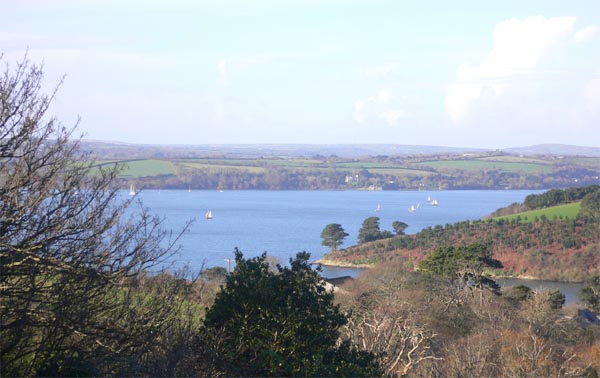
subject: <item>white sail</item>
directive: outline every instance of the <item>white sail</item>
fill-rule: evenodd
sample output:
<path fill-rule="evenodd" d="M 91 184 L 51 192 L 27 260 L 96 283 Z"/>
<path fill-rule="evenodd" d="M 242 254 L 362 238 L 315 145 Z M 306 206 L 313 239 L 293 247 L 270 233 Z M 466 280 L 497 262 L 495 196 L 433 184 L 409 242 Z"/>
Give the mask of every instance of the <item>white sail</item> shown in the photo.
<path fill-rule="evenodd" d="M 381 209 L 381 207 L 379 203 L 376 208 L 376 211 L 380 211 Z"/>
<path fill-rule="evenodd" d="M 432 206 L 438 206 L 438 201 L 435 199 L 431 202 Z"/>
<path fill-rule="evenodd" d="M 135 189 L 133 184 L 130 185 L 130 190 L 129 195 L 132 196 L 136 194 Z"/>
<path fill-rule="evenodd" d="M 414 211 L 415 213 L 416 209 L 414 205 L 411 205 L 409 208 L 409 212 L 413 213 Z"/>
<path fill-rule="evenodd" d="M 206 219 L 211 219 L 213 218 L 212 211 L 209 210 L 205 215 Z"/>

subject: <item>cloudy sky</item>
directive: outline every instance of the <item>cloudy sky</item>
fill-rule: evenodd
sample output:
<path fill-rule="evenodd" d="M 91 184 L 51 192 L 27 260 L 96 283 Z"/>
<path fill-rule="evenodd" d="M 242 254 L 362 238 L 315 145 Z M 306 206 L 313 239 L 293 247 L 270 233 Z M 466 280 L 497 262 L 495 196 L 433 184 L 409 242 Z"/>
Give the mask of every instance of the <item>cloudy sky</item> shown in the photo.
<path fill-rule="evenodd" d="M 379 0 L 151 1 L 90 0 L 86 1 L 0 0 L 0 50 L 4 64 L 13 65 L 27 53 L 31 61 L 44 64 L 48 90 L 66 75 L 52 111 L 66 126 L 81 116 L 80 130 L 86 138 L 139 143 L 209 144 L 214 143 L 384 143 L 496 148 L 552 143 L 600 147 L 600 0 L 411 1 Z"/>

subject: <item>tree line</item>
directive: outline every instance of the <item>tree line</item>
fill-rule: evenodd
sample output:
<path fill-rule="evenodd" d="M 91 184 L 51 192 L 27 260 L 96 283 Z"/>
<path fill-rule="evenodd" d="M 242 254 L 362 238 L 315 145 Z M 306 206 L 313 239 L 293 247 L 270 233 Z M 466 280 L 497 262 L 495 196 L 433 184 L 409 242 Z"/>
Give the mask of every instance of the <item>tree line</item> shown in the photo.
<path fill-rule="evenodd" d="M 365 219 L 362 224 L 358 234 L 358 241 L 360 245 L 372 241 L 391 238 L 395 235 L 389 231 L 380 229 L 380 218 L 373 216 Z M 347 236 L 349 236 L 340 224 L 333 223 L 325 226 L 321 233 L 322 245 L 331 248 L 331 252 L 336 252 Z M 396 235 L 404 235 L 404 231 L 408 226 L 406 223 L 399 221 L 392 222 L 392 227 Z"/>

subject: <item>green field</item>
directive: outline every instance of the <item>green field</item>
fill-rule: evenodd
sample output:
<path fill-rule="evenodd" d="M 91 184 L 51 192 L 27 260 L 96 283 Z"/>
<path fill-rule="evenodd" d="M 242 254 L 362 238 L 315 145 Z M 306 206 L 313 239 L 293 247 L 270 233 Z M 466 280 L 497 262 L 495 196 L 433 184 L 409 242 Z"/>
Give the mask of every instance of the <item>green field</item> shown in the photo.
<path fill-rule="evenodd" d="M 437 169 L 450 169 L 473 170 L 494 170 L 506 172 L 517 173 L 521 172 L 530 174 L 541 173 L 551 173 L 551 167 L 545 164 L 520 162 L 498 161 L 482 160 L 476 159 L 474 160 L 450 160 L 428 161 L 422 162 L 421 164 Z"/>
<path fill-rule="evenodd" d="M 174 175 L 176 172 L 174 165 L 170 161 L 150 159 L 145 160 L 137 160 L 120 162 L 124 167 L 120 175 L 121 177 L 134 178 L 165 175 Z"/>
<path fill-rule="evenodd" d="M 507 220 L 511 220 L 520 217 L 522 221 L 533 222 L 536 217 L 540 218 L 543 214 L 547 219 L 560 218 L 560 217 L 574 219 L 579 211 L 581 203 L 579 202 L 574 203 L 566 204 L 547 208 L 534 210 L 511 215 L 492 218 L 494 220 L 498 220 L 502 219 Z"/>
<path fill-rule="evenodd" d="M 251 173 L 261 173 L 266 170 L 262 167 L 251 165 L 218 164 L 215 162 L 186 161 L 185 161 L 181 162 L 178 162 L 178 165 L 186 168 L 202 170 L 207 170 L 212 172 L 227 171 L 241 171 Z"/>
<path fill-rule="evenodd" d="M 503 162 L 520 163 L 532 163 L 537 164 L 548 165 L 549 163 L 547 161 L 540 159 L 528 157 L 524 157 L 511 155 L 505 155 L 501 156 L 497 156 L 481 157 L 476 160 L 489 161 Z"/>
<path fill-rule="evenodd" d="M 371 162 L 343 162 L 341 163 L 337 163 L 334 165 L 338 168 L 344 168 L 361 169 L 384 168 L 399 168 L 401 167 L 389 163 Z"/>
<path fill-rule="evenodd" d="M 414 169 L 400 168 L 371 168 L 367 170 L 373 174 L 378 174 L 398 176 L 410 175 L 424 177 L 429 176 L 435 174 L 434 172 Z"/>

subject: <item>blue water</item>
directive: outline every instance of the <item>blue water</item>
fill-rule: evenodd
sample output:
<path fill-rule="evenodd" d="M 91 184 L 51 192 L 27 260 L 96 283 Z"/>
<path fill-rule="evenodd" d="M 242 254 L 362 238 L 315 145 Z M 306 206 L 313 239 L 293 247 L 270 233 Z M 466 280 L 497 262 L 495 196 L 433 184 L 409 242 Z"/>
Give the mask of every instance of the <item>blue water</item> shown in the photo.
<path fill-rule="evenodd" d="M 310 252 L 315 261 L 327 252 L 328 248 L 321 245 L 320 233 L 328 223 L 339 223 L 349 235 L 342 247 L 356 244 L 358 232 L 364 219 L 371 216 L 379 216 L 382 230 L 392 230 L 391 222 L 398 220 L 409 224 L 406 233 L 414 233 L 426 227 L 466 220 L 480 219 L 495 210 L 515 202 L 522 202 L 527 195 L 540 192 L 523 190 L 478 191 L 246 191 L 165 191 L 147 190 L 138 194 L 138 198 L 154 213 L 165 218 L 164 225 L 167 229 L 180 230 L 187 220 L 195 221 L 180 241 L 183 250 L 170 261 L 176 266 L 187 264 L 194 268 L 218 266 L 227 267 L 225 259 L 233 257 L 233 251 L 236 246 L 248 257 L 257 256 L 264 251 L 286 263 L 300 251 Z M 326 267 L 323 272 L 326 277 L 358 274 L 355 269 Z M 439 205 L 435 207 L 427 203 L 428 196 L 438 201 Z M 205 212 L 212 210 L 213 220 L 205 220 Z M 419 208 L 412 213 L 407 210 L 412 204 L 417 208 L 419 203 Z M 382 209 L 376 211 L 378 203 Z"/>
<path fill-rule="evenodd" d="M 584 285 L 580 283 L 571 283 L 550 281 L 538 280 L 528 280 L 516 278 L 499 278 L 494 280 L 502 287 L 511 287 L 521 285 L 527 286 L 533 290 L 542 290 L 547 289 L 551 291 L 558 289 L 565 295 L 565 306 L 574 305 L 581 305 L 577 297 L 577 293 Z"/>

